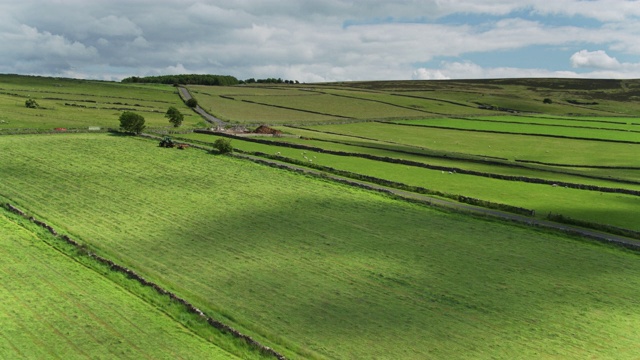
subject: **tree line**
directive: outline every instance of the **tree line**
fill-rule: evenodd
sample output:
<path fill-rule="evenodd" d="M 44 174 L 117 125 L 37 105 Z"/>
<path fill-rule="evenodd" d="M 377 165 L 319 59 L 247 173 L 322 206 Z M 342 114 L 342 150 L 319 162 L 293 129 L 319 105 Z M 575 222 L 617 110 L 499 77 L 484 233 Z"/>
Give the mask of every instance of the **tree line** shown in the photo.
<path fill-rule="evenodd" d="M 141 77 L 133 76 L 121 80 L 122 83 L 156 83 L 174 85 L 178 84 L 185 85 L 199 85 L 222 86 L 229 86 L 241 84 L 299 84 L 299 80 L 284 80 L 281 78 L 269 78 L 259 79 L 251 78 L 244 80 L 238 80 L 235 76 L 225 75 L 197 74 L 181 74 L 177 75 L 166 75 Z"/>
<path fill-rule="evenodd" d="M 134 76 L 123 79 L 121 82 L 126 83 L 151 83 L 172 84 L 195 85 L 210 85 L 227 86 L 236 85 L 240 83 L 236 77 L 228 75 L 195 74 L 182 74 L 178 75 L 166 75 L 156 76 L 138 77 Z"/>

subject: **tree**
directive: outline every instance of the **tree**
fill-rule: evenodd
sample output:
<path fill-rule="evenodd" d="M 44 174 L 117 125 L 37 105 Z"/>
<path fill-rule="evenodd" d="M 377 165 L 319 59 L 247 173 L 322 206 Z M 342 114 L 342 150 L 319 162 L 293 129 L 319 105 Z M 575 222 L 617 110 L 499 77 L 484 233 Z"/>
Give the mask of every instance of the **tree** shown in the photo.
<path fill-rule="evenodd" d="M 233 147 L 231 144 L 230 140 L 225 138 L 219 138 L 214 142 L 213 146 L 219 153 L 223 154 L 230 153 L 233 151 Z"/>
<path fill-rule="evenodd" d="M 181 126 L 182 122 L 183 122 L 184 116 L 176 107 L 170 106 L 165 115 L 165 117 L 169 119 L 169 121 L 174 127 L 178 127 Z"/>
<path fill-rule="evenodd" d="M 195 98 L 191 98 L 186 101 L 186 105 L 192 108 L 195 108 L 198 104 L 197 100 Z"/>
<path fill-rule="evenodd" d="M 554 102 L 549 98 L 545 98 L 543 101 L 544 104 L 551 104 Z"/>
<path fill-rule="evenodd" d="M 33 99 L 27 99 L 25 102 L 25 106 L 28 108 L 39 108 L 39 104 Z"/>
<path fill-rule="evenodd" d="M 145 126 L 145 121 L 144 117 L 136 113 L 128 111 L 126 111 L 121 114 L 119 118 L 120 122 L 120 128 L 126 132 L 135 134 L 139 134 L 144 130 Z"/>

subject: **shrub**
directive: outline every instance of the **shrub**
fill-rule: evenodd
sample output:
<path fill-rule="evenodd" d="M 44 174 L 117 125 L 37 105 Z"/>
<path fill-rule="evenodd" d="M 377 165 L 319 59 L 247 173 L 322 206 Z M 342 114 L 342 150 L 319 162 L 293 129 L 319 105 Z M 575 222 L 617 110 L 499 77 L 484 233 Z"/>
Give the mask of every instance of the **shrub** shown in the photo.
<path fill-rule="evenodd" d="M 195 108 L 198 104 L 197 100 L 195 98 L 191 98 L 186 101 L 186 105 L 192 108 Z"/>
<path fill-rule="evenodd" d="M 28 108 L 39 108 L 39 104 L 33 99 L 27 99 L 25 102 L 25 106 Z"/>
<path fill-rule="evenodd" d="M 218 150 L 219 153 L 223 154 L 227 153 L 231 153 L 233 151 L 233 147 L 231 144 L 230 140 L 225 138 L 220 138 L 215 141 L 213 145 L 214 149 Z"/>

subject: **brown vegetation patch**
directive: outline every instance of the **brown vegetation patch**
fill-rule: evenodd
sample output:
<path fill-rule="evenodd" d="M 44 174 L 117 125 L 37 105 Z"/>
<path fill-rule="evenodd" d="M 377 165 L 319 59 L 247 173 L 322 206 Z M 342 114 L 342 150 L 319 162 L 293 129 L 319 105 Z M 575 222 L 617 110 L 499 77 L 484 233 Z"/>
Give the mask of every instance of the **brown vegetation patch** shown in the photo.
<path fill-rule="evenodd" d="M 280 135 L 283 133 L 282 132 L 276 129 L 274 129 L 266 125 L 261 125 L 253 131 L 253 133 L 258 134 L 263 134 Z"/>

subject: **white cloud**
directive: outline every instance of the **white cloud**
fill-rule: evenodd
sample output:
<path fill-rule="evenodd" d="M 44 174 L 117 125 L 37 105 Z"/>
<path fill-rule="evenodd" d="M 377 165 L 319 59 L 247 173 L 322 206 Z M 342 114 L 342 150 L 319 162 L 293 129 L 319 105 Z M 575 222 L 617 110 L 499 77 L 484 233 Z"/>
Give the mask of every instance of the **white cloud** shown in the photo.
<path fill-rule="evenodd" d="M 562 70 L 558 71 L 553 71 L 545 69 L 529 68 L 503 67 L 482 67 L 472 62 L 465 61 L 461 62 L 442 62 L 439 68 L 420 68 L 413 71 L 411 79 L 420 80 L 465 79 L 500 78 L 597 78 L 624 79 L 640 78 L 640 63 L 636 64 L 625 63 L 615 69 L 611 68 L 607 69 L 603 68 L 588 72 L 579 72 Z"/>
<path fill-rule="evenodd" d="M 578 76 L 571 68 L 609 70 L 627 74 L 635 72 L 633 56 L 640 54 L 640 21 L 640 1 L 520 0 L 406 0 L 393 2 L 380 0 L 357 1 L 339 0 L 313 1 L 285 0 L 140 0 L 135 2 L 120 0 L 70 0 L 9 2 L 0 0 L 0 70 L 8 72 L 26 72 L 50 75 L 81 74 L 97 78 L 106 78 L 110 76 L 158 74 L 164 72 L 188 72 L 230 74 L 243 79 L 251 77 L 278 77 L 310 81 L 425 78 L 440 79 L 464 74 L 471 77 L 494 76 L 505 74 L 542 74 Z M 566 70 L 554 72 L 534 69 L 519 69 L 515 60 L 511 67 L 483 68 L 463 60 L 475 54 L 496 52 L 512 53 L 531 46 L 540 46 L 551 50 L 561 48 L 575 53 L 570 62 L 554 66 Z M 462 59 L 435 69 L 416 69 L 414 64 L 450 57 Z M 454 14 L 464 18 L 471 14 L 477 21 L 472 24 L 437 23 L 436 18 Z M 553 25 L 545 24 L 545 16 L 565 16 Z M 596 26 L 582 24 L 583 17 L 603 22 Z M 586 48 L 602 49 L 602 54 L 580 50 Z M 616 64 L 616 57 L 633 62 Z M 492 15 L 485 21 L 476 22 L 484 15 Z M 512 17 L 516 10 L 521 18 Z M 534 21 L 526 14 L 535 14 Z"/>
<path fill-rule="evenodd" d="M 433 69 L 419 68 L 413 72 L 412 77 L 413 80 L 447 80 L 451 78 L 443 73 L 440 69 Z"/>
<path fill-rule="evenodd" d="M 615 58 L 609 56 L 605 51 L 599 50 L 590 52 L 586 50 L 582 50 L 577 52 L 571 56 L 570 60 L 572 67 L 577 68 L 586 68 L 609 69 L 617 69 L 621 67 L 620 62 Z"/>

